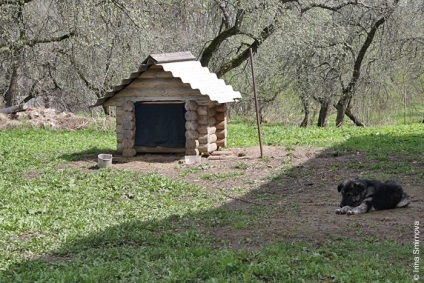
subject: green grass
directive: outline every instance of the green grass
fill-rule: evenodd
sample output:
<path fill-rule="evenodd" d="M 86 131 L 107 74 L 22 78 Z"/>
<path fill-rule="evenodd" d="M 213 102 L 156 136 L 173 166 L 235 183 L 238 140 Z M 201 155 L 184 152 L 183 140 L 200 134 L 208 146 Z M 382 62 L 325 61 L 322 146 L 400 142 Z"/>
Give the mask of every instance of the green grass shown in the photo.
<path fill-rule="evenodd" d="M 115 145 L 115 132 L 86 130 L 79 131 L 25 130 L 24 129 L 0 131 L 0 271 L 0 282 L 320 282 L 411 282 L 412 247 L 390 242 L 356 242 L 349 240 L 318 245 L 303 242 L 290 243 L 280 239 L 275 243 L 255 251 L 230 249 L 207 233 L 204 228 L 211 229 L 230 226 L 240 229 L 256 223 L 266 216 L 267 210 L 262 208 L 247 210 L 228 211 L 214 206 L 220 199 L 197 186 L 156 175 L 148 175 L 122 170 L 72 167 L 69 162 L 95 158 L 98 153 L 113 152 Z M 384 156 L 407 154 L 411 159 L 424 153 L 424 124 L 402 126 L 363 128 L 316 128 L 304 129 L 279 125 L 267 125 L 263 127 L 265 143 L 269 145 L 326 147 L 333 151 L 364 151 L 382 160 L 374 170 L 390 170 Z M 230 124 L 229 146 L 251 146 L 256 144 L 256 129 L 248 124 Z M 203 178 L 225 179 L 242 176 L 245 163 L 239 163 L 240 175 L 219 175 L 204 174 Z M 197 170 L 202 171 L 201 166 L 185 169 L 183 174 L 188 175 Z"/>
<path fill-rule="evenodd" d="M 330 126 L 325 128 L 315 127 L 303 128 L 299 127 L 287 126 L 279 124 L 262 124 L 262 130 L 263 144 L 277 146 L 303 146 L 326 147 L 333 147 L 341 145 L 346 148 L 352 149 L 372 151 L 383 146 L 383 150 L 390 150 L 395 142 L 397 150 L 403 143 L 405 147 L 400 147 L 402 150 L 418 152 L 422 147 L 416 148 L 416 145 L 421 146 L 420 138 L 424 133 L 424 124 L 418 123 L 406 125 L 370 127 L 360 128 L 362 127 L 347 126 L 338 128 Z M 255 124 L 243 123 L 230 124 L 229 147 L 253 146 L 258 144 L 257 129 Z"/>

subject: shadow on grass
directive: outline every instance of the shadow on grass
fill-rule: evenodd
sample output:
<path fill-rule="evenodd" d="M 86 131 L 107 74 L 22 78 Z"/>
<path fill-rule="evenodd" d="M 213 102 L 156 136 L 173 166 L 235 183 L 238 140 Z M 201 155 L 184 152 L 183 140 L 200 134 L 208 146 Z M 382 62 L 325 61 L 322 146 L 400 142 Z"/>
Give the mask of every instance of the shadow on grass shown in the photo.
<path fill-rule="evenodd" d="M 112 154 L 114 158 L 112 163 L 126 163 L 136 161 L 144 161 L 154 163 L 169 163 L 184 159 L 184 153 L 170 153 L 166 154 L 152 153 L 145 153 L 139 154 L 134 157 L 124 157 L 118 154 L 115 150 L 107 149 L 101 149 L 94 147 L 90 148 L 90 149 L 75 153 L 62 155 L 61 158 L 67 161 L 90 161 L 97 162 L 97 158 L 99 154 Z"/>
<path fill-rule="evenodd" d="M 412 225 L 424 211 L 423 201 L 424 197 L 424 135 L 404 135 L 397 137 L 386 135 L 375 135 L 348 139 L 344 144 L 323 151 L 307 161 L 284 170 L 245 195 L 234 197 L 218 207 L 204 211 L 179 214 L 169 214 L 165 219 L 145 221 L 132 219 L 84 237 L 75 237 L 50 254 L 34 256 L 30 259 L 10 266 L 2 275 L 5 279 L 24 282 L 36 281 L 73 282 L 151 282 L 155 281 L 178 282 L 202 282 L 211 278 L 217 278 L 218 282 L 265 281 L 296 280 L 294 279 L 349 281 L 351 275 L 357 281 L 382 278 L 363 271 L 363 264 L 372 265 L 382 273 L 394 274 L 395 271 L 387 270 L 387 261 L 405 268 L 398 273 L 403 276 L 410 271 L 411 250 L 409 245 L 413 238 Z M 373 212 L 358 216 L 341 216 L 334 213 L 340 198 L 336 189 L 338 183 L 352 177 L 398 180 L 413 199 L 413 205 L 408 208 Z M 91 148 L 86 152 L 64 157 L 67 161 L 106 152 Z M 267 165 L 263 160 L 256 159 L 254 163 Z"/>
<path fill-rule="evenodd" d="M 92 148 L 82 151 L 69 154 L 65 154 L 59 157 L 62 159 L 68 161 L 90 161 L 97 162 L 98 155 L 101 154 L 111 154 L 115 153 L 114 151 L 109 149 L 103 148 L 92 147 Z"/>

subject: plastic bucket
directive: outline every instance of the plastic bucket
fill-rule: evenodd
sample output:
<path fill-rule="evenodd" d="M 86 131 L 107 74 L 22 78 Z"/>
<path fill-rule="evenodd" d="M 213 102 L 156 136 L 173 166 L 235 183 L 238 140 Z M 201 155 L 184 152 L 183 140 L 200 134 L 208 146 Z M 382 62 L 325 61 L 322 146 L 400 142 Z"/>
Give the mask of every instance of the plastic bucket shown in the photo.
<path fill-rule="evenodd" d="M 103 168 L 110 167 L 112 164 L 112 154 L 99 154 L 98 157 L 98 164 L 97 164 L 99 168 Z"/>
<path fill-rule="evenodd" d="M 201 156 L 199 155 L 197 156 L 185 156 L 185 162 L 187 165 L 200 164 L 201 162 Z"/>

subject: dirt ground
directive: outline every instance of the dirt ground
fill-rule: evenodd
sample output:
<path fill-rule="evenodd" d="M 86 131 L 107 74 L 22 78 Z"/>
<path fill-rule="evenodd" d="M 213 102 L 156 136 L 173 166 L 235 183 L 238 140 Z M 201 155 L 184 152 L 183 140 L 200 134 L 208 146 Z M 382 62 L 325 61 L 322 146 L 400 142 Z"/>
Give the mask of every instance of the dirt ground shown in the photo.
<path fill-rule="evenodd" d="M 127 162 L 113 164 L 114 168 L 133 170 L 144 173 L 154 173 L 199 185 L 212 194 L 222 195 L 222 202 L 217 204 L 217 209 L 251 211 L 266 210 L 265 216 L 258 223 L 247 227 L 224 226 L 208 230 L 213 236 L 224 241 L 231 247 L 255 249 L 267 244 L 280 241 L 304 241 L 320 243 L 339 239 L 366 240 L 371 242 L 390 240 L 410 245 L 414 236 L 414 221 L 418 221 L 424 214 L 424 195 L 421 184 L 413 175 L 396 177 L 413 200 L 409 207 L 382 211 L 373 211 L 367 214 L 351 216 L 334 214 L 341 200 L 336 186 L 345 179 L 364 176 L 362 170 L 367 166 L 353 166 L 359 169 L 351 169 L 350 164 L 373 163 L 366 155 L 360 153 L 340 154 L 315 148 L 297 148 L 288 150 L 284 147 L 274 147 L 266 146 L 264 150 L 264 157 L 260 158 L 259 147 L 227 149 L 232 154 L 223 160 L 210 160 L 204 157 L 199 165 L 186 165 L 183 156 L 146 154 L 138 156 Z M 424 170 L 423 164 L 414 163 L 418 170 Z"/>

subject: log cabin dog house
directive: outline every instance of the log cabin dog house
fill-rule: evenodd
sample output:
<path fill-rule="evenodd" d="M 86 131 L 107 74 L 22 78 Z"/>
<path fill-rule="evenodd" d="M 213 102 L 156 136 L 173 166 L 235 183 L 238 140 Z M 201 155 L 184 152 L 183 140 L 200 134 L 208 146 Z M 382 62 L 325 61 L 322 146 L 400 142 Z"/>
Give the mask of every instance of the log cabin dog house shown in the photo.
<path fill-rule="evenodd" d="M 196 155 L 209 154 L 221 147 L 226 146 L 227 138 L 227 103 L 233 102 L 241 98 L 240 93 L 227 84 L 200 64 L 190 52 L 156 54 L 151 55 L 142 63 L 137 72 L 133 73 L 101 98 L 92 106 L 116 106 L 116 116 L 117 152 L 125 157 L 131 157 L 139 153 L 151 152 L 164 153 L 176 153 L 183 152 L 187 155 Z"/>

